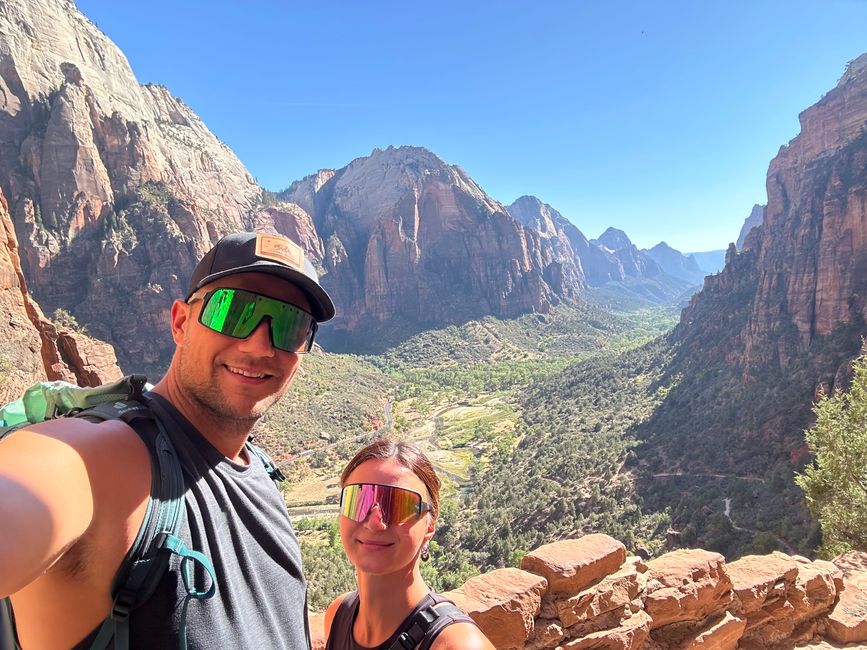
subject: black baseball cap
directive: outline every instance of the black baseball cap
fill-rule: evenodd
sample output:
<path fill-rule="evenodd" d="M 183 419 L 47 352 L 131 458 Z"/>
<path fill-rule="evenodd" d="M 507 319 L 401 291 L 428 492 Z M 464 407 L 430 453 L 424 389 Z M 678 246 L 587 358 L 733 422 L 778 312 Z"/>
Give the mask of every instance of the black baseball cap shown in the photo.
<path fill-rule="evenodd" d="M 305 255 L 301 246 L 284 236 L 278 234 L 258 232 L 240 232 L 224 236 L 202 259 L 193 271 L 186 300 L 201 287 L 215 280 L 234 274 L 250 272 L 270 274 L 291 282 L 305 293 L 310 303 L 312 315 L 318 323 L 329 320 L 335 316 L 335 307 L 330 297 L 319 283 L 317 272 Z"/>

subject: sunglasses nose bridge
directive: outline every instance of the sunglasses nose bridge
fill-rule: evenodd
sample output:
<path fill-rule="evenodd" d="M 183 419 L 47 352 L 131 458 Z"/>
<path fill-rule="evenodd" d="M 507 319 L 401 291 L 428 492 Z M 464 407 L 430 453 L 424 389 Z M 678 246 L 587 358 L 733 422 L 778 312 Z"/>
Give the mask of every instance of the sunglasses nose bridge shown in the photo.
<path fill-rule="evenodd" d="M 384 529 L 388 527 L 389 523 L 385 519 L 383 510 L 379 503 L 375 502 L 370 507 L 364 520 L 366 525 Z M 374 518 L 374 510 L 377 512 L 376 518 Z"/>
<path fill-rule="evenodd" d="M 272 330 L 271 317 L 266 315 L 256 323 L 248 335 L 242 339 L 241 347 L 248 346 L 265 347 L 266 342 L 269 349 L 275 349 Z M 263 330 L 264 325 L 264 333 L 260 332 Z"/>

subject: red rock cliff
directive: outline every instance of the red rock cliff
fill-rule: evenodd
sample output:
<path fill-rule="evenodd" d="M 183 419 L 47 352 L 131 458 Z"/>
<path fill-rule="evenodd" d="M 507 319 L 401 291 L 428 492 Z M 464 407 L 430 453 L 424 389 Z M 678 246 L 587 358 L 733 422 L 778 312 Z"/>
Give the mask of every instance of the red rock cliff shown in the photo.
<path fill-rule="evenodd" d="M 722 344 L 728 355 L 748 368 L 774 363 L 783 367 L 807 351 L 816 339 L 830 333 L 837 325 L 863 323 L 867 317 L 867 54 L 852 62 L 834 89 L 800 115 L 801 133 L 779 152 L 770 165 L 767 178 L 768 201 L 762 225 L 752 230 L 735 265 L 735 252 L 730 250 L 729 265 L 721 274 L 707 278 L 704 289 L 683 313 L 680 332 L 692 339 L 697 331 L 705 350 Z M 715 335 L 721 324 L 708 321 L 711 313 L 725 314 L 724 320 L 738 320 L 737 326 Z"/>
<path fill-rule="evenodd" d="M 2 333 L 4 342 L 0 352 L 0 404 L 19 397 L 25 388 L 40 380 L 65 380 L 85 386 L 93 386 L 119 378 L 121 374 L 116 362 L 114 352 L 110 345 L 57 327 L 45 318 L 40 308 L 30 296 L 23 275 L 18 254 L 19 247 L 8 211 L 5 198 L 0 191 L 0 318 L 3 324 Z"/>

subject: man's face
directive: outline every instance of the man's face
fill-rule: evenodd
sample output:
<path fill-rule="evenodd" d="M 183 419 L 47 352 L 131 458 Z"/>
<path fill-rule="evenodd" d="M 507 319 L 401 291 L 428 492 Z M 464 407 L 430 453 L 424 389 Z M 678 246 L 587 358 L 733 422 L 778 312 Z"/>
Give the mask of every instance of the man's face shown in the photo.
<path fill-rule="evenodd" d="M 211 416 L 249 422 L 255 421 L 285 393 L 300 363 L 300 355 L 274 348 L 270 341 L 270 319 L 264 319 L 247 339 L 236 339 L 211 330 L 197 321 L 203 305 L 203 300 L 196 300 L 191 304 L 176 302 L 172 312 L 173 334 L 177 347 L 177 383 L 196 408 L 201 408 Z M 213 289 L 227 287 L 252 291 L 291 303 L 310 312 L 309 301 L 298 288 L 284 280 L 262 273 L 242 273 L 217 280 L 202 288 L 196 295 L 201 295 Z"/>

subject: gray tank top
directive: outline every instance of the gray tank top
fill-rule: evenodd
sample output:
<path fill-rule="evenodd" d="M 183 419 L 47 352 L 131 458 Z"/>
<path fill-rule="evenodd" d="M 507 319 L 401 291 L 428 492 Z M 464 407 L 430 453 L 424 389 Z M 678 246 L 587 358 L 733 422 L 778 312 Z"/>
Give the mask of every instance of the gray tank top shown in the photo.
<path fill-rule="evenodd" d="M 238 648 L 249 649 L 274 648 L 297 650 L 309 648 L 306 609 L 306 584 L 302 573 L 300 549 L 281 495 L 259 460 L 253 457 L 246 467 L 228 460 L 208 442 L 192 424 L 161 396 L 151 393 L 151 407 L 164 424 L 178 453 L 186 481 L 185 516 L 179 535 L 188 548 L 202 552 L 212 561 L 217 577 L 217 591 L 211 599 L 190 601 L 186 624 L 187 644 L 190 649 Z M 178 567 L 178 558 L 174 555 L 170 568 L 151 598 L 134 611 L 131 617 L 130 644 L 132 648 L 175 648 L 179 647 L 181 610 L 186 592 Z M 209 582 L 204 571 L 197 565 L 194 582 L 199 589 L 206 589 Z M 88 649 L 96 635 L 95 631 L 75 647 Z"/>

